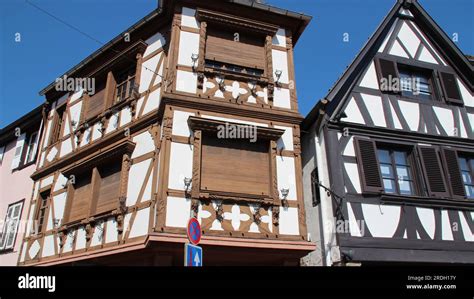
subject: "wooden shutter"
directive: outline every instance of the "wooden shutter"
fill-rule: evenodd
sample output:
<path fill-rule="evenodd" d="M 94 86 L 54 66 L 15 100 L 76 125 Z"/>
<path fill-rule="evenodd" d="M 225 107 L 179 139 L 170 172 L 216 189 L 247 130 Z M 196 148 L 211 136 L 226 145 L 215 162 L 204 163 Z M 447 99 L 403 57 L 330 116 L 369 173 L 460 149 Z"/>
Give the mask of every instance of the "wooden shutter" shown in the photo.
<path fill-rule="evenodd" d="M 433 147 L 429 147 L 419 146 L 418 148 L 421 162 L 427 185 L 429 196 L 438 197 L 449 197 L 444 177 L 440 158 L 437 149 Z"/>
<path fill-rule="evenodd" d="M 390 82 L 394 79 L 399 77 L 399 75 L 397 67 L 396 62 L 390 60 L 380 58 L 376 59 L 375 58 L 375 62 L 379 83 L 380 89 L 382 90 L 382 86 L 381 85 L 382 79 L 386 80 L 387 84 L 391 84 Z M 398 93 L 399 91 L 390 90 L 390 92 L 393 92 Z M 387 90 L 383 90 L 384 91 L 389 91 Z"/>
<path fill-rule="evenodd" d="M 99 184 L 98 189 L 98 195 L 95 213 L 100 213 L 109 211 L 114 209 L 118 207 L 118 198 L 120 193 L 121 171 L 121 163 L 116 163 L 104 166 L 99 169 L 98 174 L 100 177 L 98 181 Z"/>
<path fill-rule="evenodd" d="M 232 64 L 245 67 L 261 69 L 265 69 L 266 60 L 265 59 L 264 37 L 253 35 L 247 32 L 239 32 L 239 41 L 234 40 L 235 31 L 219 29 L 208 27 L 207 30 L 206 49 L 205 58 L 209 60 L 214 60 L 219 62 Z"/>
<path fill-rule="evenodd" d="M 450 187 L 451 193 L 453 198 L 458 199 L 465 199 L 465 195 L 464 183 L 462 178 L 461 171 L 459 164 L 457 152 L 451 149 L 443 149 L 442 151 L 448 180 Z"/>
<path fill-rule="evenodd" d="M 201 189 L 205 190 L 246 194 L 270 196 L 270 165 L 269 144 L 268 140 L 259 140 L 254 143 L 241 139 L 219 139 L 212 135 L 204 135 L 202 141 Z"/>
<path fill-rule="evenodd" d="M 440 79 L 443 92 L 445 99 L 446 102 L 450 103 L 459 104 L 463 104 L 462 96 L 461 95 L 457 82 L 456 77 L 454 74 L 450 73 L 440 72 Z"/>
<path fill-rule="evenodd" d="M 117 84 L 114 76 L 112 72 L 110 70 L 107 76 L 107 78 L 105 96 L 105 108 L 109 107 L 115 103 L 115 98 L 114 98 L 116 90 Z"/>
<path fill-rule="evenodd" d="M 105 89 L 103 88 L 97 92 L 92 96 L 88 98 L 87 102 L 87 106 L 85 114 L 85 118 L 86 120 L 95 116 L 101 113 L 105 108 L 105 97 L 106 99 Z"/>
<path fill-rule="evenodd" d="M 11 205 L 12 214 L 9 220 L 6 236 L 5 235 L 6 240 L 5 249 L 10 249 L 14 247 L 14 245 L 16 238 L 17 231 L 20 219 L 22 206 L 23 206 L 23 202 L 20 202 L 16 204 L 12 206 Z"/>
<path fill-rule="evenodd" d="M 68 220 L 66 221 L 71 222 L 85 218 L 88 216 L 89 212 L 91 197 L 91 177 L 90 172 L 86 172 L 86 173 L 79 176 L 76 176 L 74 186 L 73 184 L 74 190 L 73 195 L 71 199 L 71 202 Z"/>
<path fill-rule="evenodd" d="M 355 139 L 355 143 L 357 152 L 357 158 L 363 191 L 366 192 L 378 193 L 383 191 L 383 184 L 378 161 L 376 147 L 375 142 L 370 140 L 362 139 Z"/>
<path fill-rule="evenodd" d="M 14 159 L 13 157 L 11 168 L 12 170 L 18 168 L 20 163 L 24 145 L 26 136 L 26 133 L 22 133 L 17 139 L 16 146 L 15 145 Z"/>

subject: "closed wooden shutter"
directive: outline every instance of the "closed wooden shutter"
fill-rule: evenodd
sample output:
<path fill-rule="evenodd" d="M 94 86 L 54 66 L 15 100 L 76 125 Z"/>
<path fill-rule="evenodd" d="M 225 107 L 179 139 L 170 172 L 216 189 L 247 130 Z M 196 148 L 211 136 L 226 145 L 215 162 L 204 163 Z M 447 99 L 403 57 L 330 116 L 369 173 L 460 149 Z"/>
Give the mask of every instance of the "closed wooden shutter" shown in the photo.
<path fill-rule="evenodd" d="M 24 145 L 25 143 L 26 133 L 22 133 L 17 139 L 15 148 L 14 157 L 12 161 L 11 168 L 12 170 L 18 168 L 20 164 L 21 159 Z"/>
<path fill-rule="evenodd" d="M 91 197 L 91 175 L 88 171 L 87 173 L 76 176 L 74 186 L 73 184 L 74 190 L 73 195 L 68 222 L 72 222 L 78 220 L 84 219 L 88 216 L 89 212 Z"/>
<path fill-rule="evenodd" d="M 231 30 L 219 29 L 208 27 L 207 31 L 206 48 L 205 59 L 232 64 L 245 67 L 261 69 L 265 69 L 265 57 L 264 38 L 260 36 L 251 34 L 246 32 L 238 32 L 238 41 L 235 41 L 235 36 L 236 32 Z"/>
<path fill-rule="evenodd" d="M 382 192 L 384 189 L 377 156 L 376 146 L 374 141 L 363 139 L 355 139 L 355 142 L 357 154 L 357 159 L 361 180 L 361 184 L 364 192 L 377 193 Z"/>
<path fill-rule="evenodd" d="M 105 90 L 103 87 L 102 89 L 97 92 L 92 96 L 88 98 L 87 103 L 85 115 L 85 119 L 88 119 L 93 117 L 101 113 L 105 108 L 106 95 Z"/>
<path fill-rule="evenodd" d="M 453 198 L 458 199 L 465 199 L 465 192 L 463 180 L 461 174 L 461 170 L 459 165 L 458 156 L 456 151 L 451 149 L 444 149 L 442 150 L 444 162 L 445 163 L 447 176 Z"/>
<path fill-rule="evenodd" d="M 270 192 L 270 165 L 269 144 L 269 140 L 259 140 L 254 143 L 241 139 L 219 139 L 211 135 L 203 135 L 202 146 L 201 188 L 204 190 L 256 195 L 262 195 L 269 196 Z"/>
<path fill-rule="evenodd" d="M 396 62 L 390 60 L 380 58 L 376 59 L 375 58 L 375 62 L 379 83 L 380 89 L 383 91 L 388 91 L 396 93 L 400 92 L 400 90 L 396 91 L 397 90 L 387 90 L 383 88 L 382 83 L 383 79 L 389 87 L 391 85 L 390 84 L 394 82 L 393 79 L 398 79 L 399 75 L 397 67 Z"/>
<path fill-rule="evenodd" d="M 425 175 L 429 196 L 438 197 L 450 197 L 446 186 L 441 164 L 441 161 L 437 149 L 433 147 L 429 147 L 419 146 L 418 149 L 420 154 L 420 158 L 423 170 Z"/>
<path fill-rule="evenodd" d="M 118 207 L 118 198 L 120 193 L 121 171 L 121 163 L 114 163 L 116 164 L 107 165 L 100 168 L 98 174 L 100 175 L 98 192 L 98 196 L 96 208 L 96 213 L 100 213 L 109 211 L 114 209 Z"/>
<path fill-rule="evenodd" d="M 450 103 L 459 104 L 463 104 L 463 102 L 461 94 L 458 85 L 456 81 L 456 77 L 454 74 L 450 73 L 440 72 L 440 76 L 441 84 L 445 98 L 446 102 Z"/>

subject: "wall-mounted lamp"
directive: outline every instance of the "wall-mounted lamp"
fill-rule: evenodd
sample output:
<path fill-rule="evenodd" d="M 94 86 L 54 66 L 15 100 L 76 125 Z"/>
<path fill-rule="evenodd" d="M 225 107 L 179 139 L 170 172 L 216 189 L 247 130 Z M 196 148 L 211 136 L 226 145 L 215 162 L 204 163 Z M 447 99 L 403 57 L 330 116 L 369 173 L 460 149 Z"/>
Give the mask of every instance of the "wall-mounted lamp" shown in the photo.
<path fill-rule="evenodd" d="M 56 218 L 53 218 L 53 225 L 55 228 L 58 227 L 59 223 L 60 223 L 60 219 Z"/>
<path fill-rule="evenodd" d="M 277 84 L 281 83 L 279 81 L 282 75 L 282 70 L 277 69 L 276 71 L 275 69 L 275 73 L 276 79 L 275 83 Z"/>
<path fill-rule="evenodd" d="M 199 55 L 195 53 L 194 52 L 191 56 L 192 61 L 193 63 L 192 67 L 193 71 L 195 71 L 197 62 L 199 57 Z"/>
<path fill-rule="evenodd" d="M 189 178 L 185 177 L 184 179 L 185 191 L 188 192 L 192 182 L 192 178 Z"/>
<path fill-rule="evenodd" d="M 217 81 L 220 90 L 223 91 L 225 90 L 225 77 L 223 76 L 217 76 L 216 79 L 216 83 Z"/>
<path fill-rule="evenodd" d="M 282 188 L 280 191 L 282 196 L 282 200 L 281 198 L 284 207 L 287 207 L 287 198 L 289 194 L 290 189 L 288 188 Z"/>
<path fill-rule="evenodd" d="M 257 95 L 257 81 L 253 80 L 252 80 L 250 81 L 249 82 L 250 87 L 251 85 L 251 90 L 250 90 L 252 95 L 255 96 Z"/>

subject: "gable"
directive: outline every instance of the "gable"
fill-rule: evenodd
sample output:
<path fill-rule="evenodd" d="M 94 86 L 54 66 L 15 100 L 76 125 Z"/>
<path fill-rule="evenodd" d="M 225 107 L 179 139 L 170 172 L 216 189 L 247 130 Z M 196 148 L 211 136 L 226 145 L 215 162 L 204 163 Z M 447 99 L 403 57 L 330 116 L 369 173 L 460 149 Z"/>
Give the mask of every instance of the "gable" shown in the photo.
<path fill-rule="evenodd" d="M 449 59 L 444 51 L 438 49 L 429 37 L 420 27 L 409 9 L 400 8 L 386 35 L 378 37 L 379 44 L 373 42 L 374 49 L 363 58 L 364 67 L 349 91 L 341 100 L 341 113 L 336 112 L 331 115 L 342 115 L 340 122 L 368 126 L 435 135 L 465 138 L 474 138 L 474 93 L 468 82 L 460 75 L 456 66 L 451 64 Z M 407 72 L 417 73 L 414 78 L 418 80 L 421 73 L 426 80 L 429 90 L 429 99 L 407 95 L 402 88 L 401 71 L 405 77 Z M 395 92 L 382 86 L 382 79 L 395 77 L 400 85 L 394 88 Z"/>

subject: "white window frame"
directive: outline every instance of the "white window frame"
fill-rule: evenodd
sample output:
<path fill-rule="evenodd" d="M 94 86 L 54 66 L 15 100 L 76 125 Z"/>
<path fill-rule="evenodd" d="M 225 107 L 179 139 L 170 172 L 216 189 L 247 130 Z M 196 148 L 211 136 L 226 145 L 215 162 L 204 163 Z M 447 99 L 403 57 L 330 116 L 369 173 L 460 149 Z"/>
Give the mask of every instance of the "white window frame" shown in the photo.
<path fill-rule="evenodd" d="M 12 162 L 11 168 L 12 170 L 17 169 L 20 165 L 22 155 L 26 137 L 26 133 L 22 133 L 17 139 L 16 144 L 14 151 L 14 156 Z"/>
<path fill-rule="evenodd" d="M 18 232 L 18 228 L 21 218 L 24 200 L 11 204 L 8 207 L 6 216 L 1 228 L 2 230 L 2 234 L 0 238 L 0 250 L 4 250 L 13 249 L 16 241 L 16 235 Z M 10 243 L 8 243 L 8 238 L 13 233 L 13 237 Z M 17 207 L 17 213 L 15 216 L 14 213 Z"/>
<path fill-rule="evenodd" d="M 38 147 L 38 141 L 39 133 L 40 132 L 36 131 L 32 133 L 31 134 L 28 139 L 27 150 L 25 157 L 24 164 L 27 164 L 35 160 L 36 151 Z M 32 155 L 30 160 L 28 160 L 28 159 L 30 152 L 31 151 L 32 151 Z M 34 141 L 33 148 L 31 148 L 31 145 Z M 33 138 L 34 136 L 34 140 Z"/>

